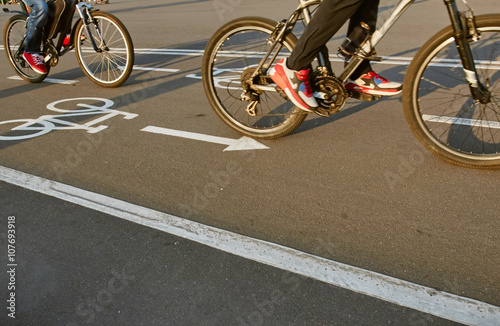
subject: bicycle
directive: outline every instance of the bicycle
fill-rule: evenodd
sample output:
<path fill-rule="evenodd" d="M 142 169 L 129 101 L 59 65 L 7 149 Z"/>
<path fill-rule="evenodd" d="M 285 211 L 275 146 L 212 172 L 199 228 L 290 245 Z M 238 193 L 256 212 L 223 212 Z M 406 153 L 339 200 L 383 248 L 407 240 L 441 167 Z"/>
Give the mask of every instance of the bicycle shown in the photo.
<path fill-rule="evenodd" d="M 41 82 L 47 77 L 51 67 L 57 66 L 60 57 L 74 49 L 79 65 L 88 78 L 98 85 L 109 88 L 121 86 L 128 78 L 132 72 L 134 61 L 134 49 L 131 37 L 122 22 L 112 14 L 95 9 L 83 0 L 47 0 L 51 12 L 50 19 L 43 31 L 42 52 L 47 70 L 47 74 L 39 74 L 32 70 L 28 63 L 22 57 L 25 48 L 26 26 L 30 8 L 21 0 L 21 11 L 10 11 L 4 8 L 4 12 L 11 12 L 16 15 L 10 17 L 4 29 L 4 47 L 9 62 L 19 76 L 25 80 L 35 84 Z M 72 27 L 72 21 L 76 11 L 79 17 Z"/>
<path fill-rule="evenodd" d="M 438 32 L 420 48 L 409 66 L 405 77 L 402 97 L 404 113 L 411 130 L 419 141 L 432 152 L 447 161 L 464 166 L 478 168 L 500 168 L 500 14 L 475 15 L 465 0 L 468 10 L 460 13 L 455 0 L 443 0 L 452 24 Z M 313 13 L 311 7 L 321 4 L 322 0 L 299 0 L 299 6 L 288 19 L 277 22 L 263 17 L 243 17 L 229 22 L 216 31 L 206 46 L 202 67 L 202 77 L 205 93 L 212 107 L 220 118 L 232 128 L 253 138 L 274 139 L 288 135 L 303 122 L 307 114 L 292 104 L 284 92 L 277 87 L 268 75 L 269 68 L 280 59 L 289 55 L 298 39 L 292 32 L 298 20 L 308 24 Z M 414 0 L 400 0 L 382 26 L 357 42 L 346 40 L 339 49 L 339 53 L 347 63 L 343 71 L 337 76 L 333 72 L 326 45 L 319 53 L 313 67 L 310 82 L 314 95 L 320 106 L 317 113 L 322 116 L 328 116 L 342 110 L 348 97 L 369 101 L 376 100 L 380 97 L 345 90 L 344 83 L 363 59 L 381 60 L 373 49 Z"/>

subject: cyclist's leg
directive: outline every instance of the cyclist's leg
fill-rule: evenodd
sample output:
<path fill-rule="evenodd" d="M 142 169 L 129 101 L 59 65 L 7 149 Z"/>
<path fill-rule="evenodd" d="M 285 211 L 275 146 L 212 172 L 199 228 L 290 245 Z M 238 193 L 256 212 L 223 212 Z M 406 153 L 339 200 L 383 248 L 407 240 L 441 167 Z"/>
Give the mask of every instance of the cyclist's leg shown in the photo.
<path fill-rule="evenodd" d="M 352 90 L 363 93 L 373 95 L 396 95 L 400 93 L 402 89 L 402 85 L 399 83 L 389 81 L 373 71 L 369 60 L 364 60 L 352 74 L 346 84 L 346 88 Z M 372 33 L 376 30 L 376 26 L 378 13 L 379 0 L 363 0 L 362 4 L 352 16 L 349 22 L 348 35 L 363 22 L 364 23 L 368 24 Z"/>
<path fill-rule="evenodd" d="M 363 22 L 369 26 L 372 33 L 376 30 L 376 26 L 378 13 L 378 9 L 380 0 L 364 0 L 361 5 L 355 13 L 350 17 L 349 24 L 347 34 L 348 35 L 357 27 Z M 356 79 L 363 75 L 372 71 L 373 70 L 368 60 L 364 60 L 360 65 L 353 73 L 350 78 L 352 79 Z"/>
<path fill-rule="evenodd" d="M 269 74 L 274 82 L 284 91 L 295 105 L 308 112 L 317 112 L 318 104 L 314 96 L 309 83 L 310 69 L 310 65 L 318 53 L 330 39 L 356 11 L 364 0 L 324 0 L 315 13 L 288 59 L 283 59 L 270 70 Z"/>
<path fill-rule="evenodd" d="M 301 70 L 307 68 L 314 59 L 320 50 L 335 34 L 344 24 L 348 19 L 354 15 L 365 1 L 363 0 L 324 0 L 318 8 L 311 21 L 304 31 L 290 57 L 287 62 L 288 69 L 297 70 Z M 374 0 L 376 1 L 378 5 L 378 0 Z"/>
<path fill-rule="evenodd" d="M 47 3 L 43 0 L 23 0 L 27 5 L 32 8 L 28 21 L 27 25 L 26 44 L 25 52 L 30 53 L 40 53 L 42 29 L 46 24 L 48 20 L 48 7 Z"/>

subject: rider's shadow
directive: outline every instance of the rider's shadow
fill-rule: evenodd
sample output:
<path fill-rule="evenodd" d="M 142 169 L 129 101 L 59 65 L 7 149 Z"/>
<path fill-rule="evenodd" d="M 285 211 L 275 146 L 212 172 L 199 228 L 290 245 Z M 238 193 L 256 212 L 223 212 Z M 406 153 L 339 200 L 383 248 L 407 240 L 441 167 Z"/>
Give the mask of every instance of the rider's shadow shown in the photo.
<path fill-rule="evenodd" d="M 339 112 L 328 117 L 321 117 L 311 118 L 304 121 L 292 134 L 296 134 L 324 126 L 331 123 L 353 115 L 377 105 L 383 101 L 385 102 L 390 101 L 397 101 L 401 103 L 401 95 L 390 97 L 382 97 L 382 99 L 369 102 L 348 98 L 343 109 Z M 406 67 L 400 66 L 396 66 L 392 68 L 383 70 L 375 66 L 374 70 L 378 71 L 382 71 L 381 75 L 387 76 L 387 78 L 395 81 L 402 82 L 404 78 L 404 74 L 406 71 Z"/>
<path fill-rule="evenodd" d="M 305 120 L 292 134 L 297 134 L 318 128 L 340 120 L 346 118 L 350 116 L 358 113 L 366 109 L 369 109 L 382 101 L 400 101 L 400 98 L 394 98 L 392 99 L 384 99 L 376 101 L 369 102 L 365 102 L 358 100 L 348 99 L 345 108 L 341 111 L 328 117 L 319 117 L 319 116 Z"/>
<path fill-rule="evenodd" d="M 174 83 L 170 83 L 170 79 L 201 72 L 201 54 L 191 53 L 190 51 L 200 51 L 200 53 L 205 49 L 208 39 L 177 44 L 158 49 L 158 53 L 142 52 L 144 50 L 136 49 L 134 69 L 128 80 L 125 82 L 124 86 L 144 86 L 136 92 L 147 92 L 154 97 L 161 94 L 155 90 L 153 93 L 152 90 L 158 88 L 163 85 L 163 91 L 166 92 L 196 83 L 198 81 L 188 78 L 185 79 L 181 78 L 176 79 Z M 154 71 L 162 69 L 172 69 L 172 72 L 161 72 L 157 73 Z M 133 90 L 131 96 L 126 97 L 136 97 Z M 185 66 L 194 67 L 186 69 Z M 195 61 L 194 66 L 191 62 Z"/>

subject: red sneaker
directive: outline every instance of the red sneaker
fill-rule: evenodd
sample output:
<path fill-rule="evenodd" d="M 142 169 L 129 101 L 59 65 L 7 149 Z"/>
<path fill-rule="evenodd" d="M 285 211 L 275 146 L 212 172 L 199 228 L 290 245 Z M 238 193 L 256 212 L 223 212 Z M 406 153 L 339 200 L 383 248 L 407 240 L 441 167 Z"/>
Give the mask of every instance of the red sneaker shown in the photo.
<path fill-rule="evenodd" d="M 289 69 L 286 65 L 286 59 L 282 59 L 270 70 L 269 74 L 271 78 L 288 96 L 294 104 L 303 110 L 309 112 L 317 111 L 318 104 L 313 95 L 309 82 L 309 70 L 305 70 L 297 71 Z"/>
<path fill-rule="evenodd" d="M 23 57 L 30 66 L 34 71 L 40 74 L 47 74 L 47 70 L 44 64 L 44 61 L 42 57 L 37 53 L 33 54 L 24 52 Z"/>
<path fill-rule="evenodd" d="M 373 71 L 365 74 L 355 80 L 348 79 L 345 85 L 346 89 L 372 95 L 381 95 L 385 96 L 396 95 L 402 92 L 402 84 L 394 82 L 390 82 Z"/>

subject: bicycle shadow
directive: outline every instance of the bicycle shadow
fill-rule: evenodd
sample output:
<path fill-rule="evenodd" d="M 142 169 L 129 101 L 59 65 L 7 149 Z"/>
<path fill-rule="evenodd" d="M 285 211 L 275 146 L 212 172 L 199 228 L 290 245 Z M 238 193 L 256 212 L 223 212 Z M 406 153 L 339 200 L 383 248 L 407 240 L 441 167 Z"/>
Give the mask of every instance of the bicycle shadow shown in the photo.
<path fill-rule="evenodd" d="M 156 10 L 169 7 L 183 5 L 195 4 L 205 2 L 210 2 L 214 0 L 186 0 L 184 1 L 179 1 L 171 3 L 166 3 L 147 6 L 143 5 L 144 6 L 135 6 L 132 8 L 119 9 L 115 10 L 114 11 L 112 7 L 106 7 L 106 11 L 107 11 L 114 14 L 123 12 L 128 13 L 135 11 L 146 10 L 150 11 L 152 10 Z"/>
<path fill-rule="evenodd" d="M 0 90 L 0 99 L 4 99 L 9 97 L 23 94 L 30 91 L 35 87 L 40 88 L 44 88 L 52 86 L 48 83 L 44 82 L 36 84 L 32 84 L 28 82 L 24 82 L 26 83 L 22 85 L 17 85 L 7 89 L 4 89 Z M 22 82 L 21 80 L 20 83 Z"/>
<path fill-rule="evenodd" d="M 383 97 L 379 100 L 375 100 L 370 102 L 366 102 L 352 98 L 347 99 L 344 109 L 337 113 L 329 117 L 318 117 L 307 119 L 291 134 L 298 134 L 318 128 L 348 117 L 370 108 L 383 102 L 392 101 L 399 101 L 402 106 L 401 93 L 399 96 Z M 378 72 L 388 79 L 403 83 L 404 75 L 407 67 L 398 66 L 388 69 L 381 69 L 374 65 L 374 70 Z"/>
<path fill-rule="evenodd" d="M 368 102 L 363 102 L 359 100 L 348 99 L 346 105 L 347 107 L 341 111 L 329 117 L 316 117 L 305 120 L 292 134 L 298 134 L 319 128 L 361 112 L 366 109 L 368 109 L 375 105 L 379 104 L 381 100 L 382 101 L 397 101 L 401 102 L 401 97 L 395 98 L 388 98 L 376 101 Z M 350 101 L 357 101 L 354 103 Z"/>

